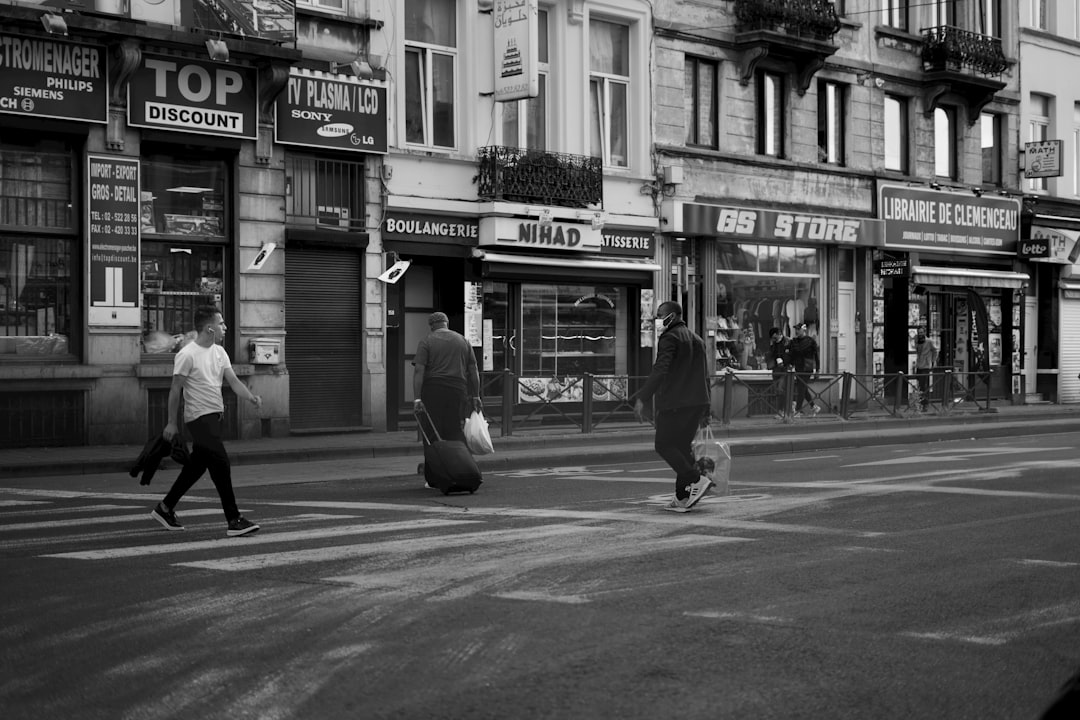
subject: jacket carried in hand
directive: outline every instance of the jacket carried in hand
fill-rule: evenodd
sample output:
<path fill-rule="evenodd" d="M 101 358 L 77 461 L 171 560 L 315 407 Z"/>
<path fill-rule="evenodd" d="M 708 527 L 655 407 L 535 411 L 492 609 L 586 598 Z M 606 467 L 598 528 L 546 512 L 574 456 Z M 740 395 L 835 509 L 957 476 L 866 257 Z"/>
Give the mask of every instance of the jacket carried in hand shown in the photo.
<path fill-rule="evenodd" d="M 807 335 L 800 337 L 795 337 L 788 342 L 788 350 L 789 362 L 797 373 L 815 373 L 818 369 L 819 359 L 818 355 L 819 351 L 817 340 Z"/>
<path fill-rule="evenodd" d="M 176 433 L 171 441 L 167 440 L 160 434 L 150 439 L 146 444 L 134 464 L 129 470 L 129 475 L 134 477 L 142 473 L 139 485 L 148 485 L 158 469 L 162 460 L 166 457 L 170 457 L 181 465 L 185 465 L 189 458 L 189 453 L 180 433 Z"/>
<path fill-rule="evenodd" d="M 684 321 L 679 320 L 671 324 L 661 335 L 658 341 L 656 360 L 644 386 L 631 397 L 631 401 L 641 400 L 645 402 L 655 395 L 655 411 L 660 412 L 679 408 L 708 406 L 710 402 L 705 345 L 702 339 L 687 327 Z"/>
<path fill-rule="evenodd" d="M 781 337 L 780 342 L 770 342 L 766 355 L 767 367 L 771 369 L 774 377 L 779 376 L 787 372 L 790 361 L 788 350 L 789 342 L 787 338 Z"/>

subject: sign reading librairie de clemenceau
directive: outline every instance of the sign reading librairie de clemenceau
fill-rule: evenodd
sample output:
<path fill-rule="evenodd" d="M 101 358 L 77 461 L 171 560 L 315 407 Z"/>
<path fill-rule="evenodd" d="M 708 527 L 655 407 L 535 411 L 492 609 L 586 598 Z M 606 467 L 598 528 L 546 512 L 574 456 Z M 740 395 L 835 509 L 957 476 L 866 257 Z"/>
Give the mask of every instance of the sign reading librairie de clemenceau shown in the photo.
<path fill-rule="evenodd" d="M 964 190 L 944 191 L 895 185 L 880 185 L 879 190 L 879 216 L 885 225 L 885 247 L 901 247 L 983 254 L 1016 254 L 1020 231 L 1020 202 L 1017 198 L 984 195 L 980 197 Z"/>

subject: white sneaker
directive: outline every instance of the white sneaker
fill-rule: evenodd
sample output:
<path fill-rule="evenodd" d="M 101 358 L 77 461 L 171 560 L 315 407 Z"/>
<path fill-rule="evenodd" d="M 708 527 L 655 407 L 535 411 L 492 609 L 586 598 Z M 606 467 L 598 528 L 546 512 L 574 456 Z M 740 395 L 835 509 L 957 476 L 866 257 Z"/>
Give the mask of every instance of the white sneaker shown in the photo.
<path fill-rule="evenodd" d="M 820 407 L 815 404 L 811 406 L 811 412 L 812 416 L 816 417 L 820 411 Z"/>
<path fill-rule="evenodd" d="M 713 481 L 709 477 L 702 475 L 697 482 L 690 485 L 690 494 L 686 504 L 688 508 L 692 507 L 710 490 L 713 485 Z"/>
<path fill-rule="evenodd" d="M 690 499 L 680 500 L 674 497 L 669 504 L 662 506 L 663 510 L 680 513 L 685 513 L 690 512 L 690 508 L 688 504 L 689 500 Z"/>

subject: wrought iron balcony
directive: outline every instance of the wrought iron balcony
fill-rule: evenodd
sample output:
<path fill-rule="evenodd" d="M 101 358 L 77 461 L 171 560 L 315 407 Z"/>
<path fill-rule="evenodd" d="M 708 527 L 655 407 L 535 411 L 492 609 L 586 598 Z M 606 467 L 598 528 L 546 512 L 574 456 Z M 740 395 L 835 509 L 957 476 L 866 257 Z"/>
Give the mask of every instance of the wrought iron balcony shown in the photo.
<path fill-rule="evenodd" d="M 800 95 L 804 95 L 813 77 L 824 65 L 826 58 L 839 50 L 833 39 L 840 28 L 840 22 L 833 3 L 822 0 L 735 0 L 734 11 L 736 20 L 735 46 L 740 52 L 740 82 L 745 86 L 752 79 L 758 62 L 767 56 L 785 62 L 790 68 L 795 88 Z"/>
<path fill-rule="evenodd" d="M 479 173 L 477 178 L 479 199 L 580 208 L 603 209 L 603 176 L 601 159 L 597 158 L 501 146 L 479 147 L 478 155 Z"/>
<path fill-rule="evenodd" d="M 737 22 L 737 31 L 742 32 L 761 30 L 777 30 L 792 36 L 810 38 L 816 40 L 830 41 L 840 28 L 840 22 L 833 3 L 825 0 L 736 0 L 734 9 Z"/>
<path fill-rule="evenodd" d="M 1007 83 L 995 78 L 999 76 L 1013 64 L 1005 57 L 1000 39 L 951 26 L 938 26 L 924 29 L 922 54 L 924 95 L 928 116 L 937 106 L 938 100 L 948 92 L 960 96 L 968 106 L 967 121 L 973 125 L 982 110 Z"/>
<path fill-rule="evenodd" d="M 1003 52 L 1001 39 L 984 35 L 952 26 L 939 26 L 923 30 L 922 60 L 925 71 L 953 70 L 958 71 L 966 67 L 984 76 L 1001 75 L 1010 65 Z"/>

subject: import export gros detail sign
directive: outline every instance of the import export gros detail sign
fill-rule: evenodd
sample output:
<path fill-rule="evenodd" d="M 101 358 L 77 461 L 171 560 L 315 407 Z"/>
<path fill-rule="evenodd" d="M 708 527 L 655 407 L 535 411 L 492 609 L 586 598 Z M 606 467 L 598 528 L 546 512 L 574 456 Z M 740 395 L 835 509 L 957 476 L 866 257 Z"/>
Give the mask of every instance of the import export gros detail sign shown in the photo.
<path fill-rule="evenodd" d="M 373 153 L 386 153 L 388 149 L 388 136 L 387 91 L 385 87 L 352 80 L 342 80 L 293 71 L 290 75 L 286 90 L 276 102 L 275 140 L 280 143 Z"/>
<path fill-rule="evenodd" d="M 229 65 L 179 57 L 161 56 L 144 53 L 142 62 L 130 79 L 128 110 L 130 125 L 134 126 L 231 137 L 255 138 L 257 133 L 257 71 L 253 68 L 233 64 Z"/>
<path fill-rule="evenodd" d="M 104 47 L 42 38 L 16 36 L 0 33 L 0 112 L 42 118 L 56 118 L 103 123 L 107 122 L 108 104 L 107 81 L 107 52 Z"/>
<path fill-rule="evenodd" d="M 1019 240 L 1021 205 L 1019 199 L 994 196 L 984 196 L 895 185 L 880 185 L 879 190 L 879 215 L 885 226 L 885 246 L 984 254 L 1016 255 Z"/>

